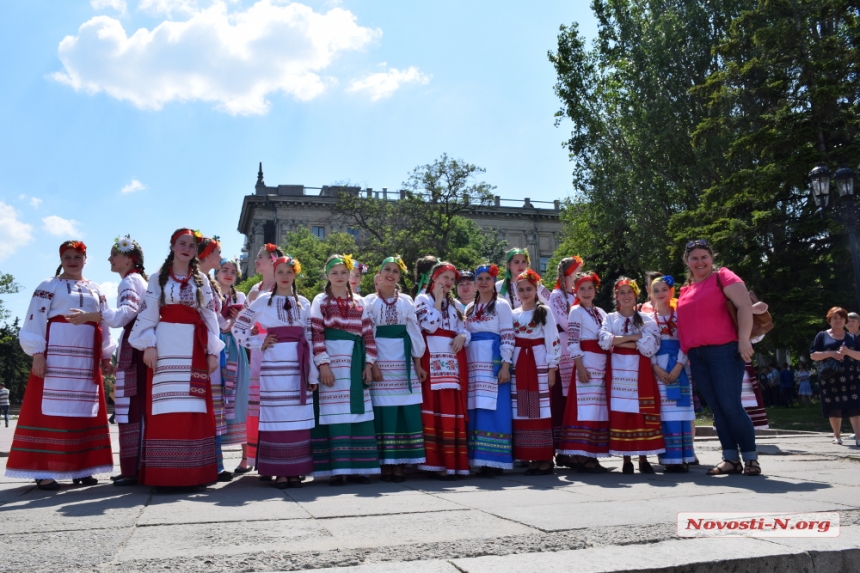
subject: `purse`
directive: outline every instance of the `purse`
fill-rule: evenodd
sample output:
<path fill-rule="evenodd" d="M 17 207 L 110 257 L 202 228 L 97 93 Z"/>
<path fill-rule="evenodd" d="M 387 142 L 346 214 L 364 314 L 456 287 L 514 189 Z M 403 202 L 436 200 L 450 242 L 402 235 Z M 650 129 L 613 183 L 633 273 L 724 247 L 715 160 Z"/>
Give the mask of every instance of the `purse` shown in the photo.
<path fill-rule="evenodd" d="M 753 314 L 753 323 L 750 335 L 750 340 L 757 342 L 768 332 L 774 328 L 772 316 L 768 311 L 758 314 Z M 720 279 L 719 272 L 715 271 L 718 286 L 725 296 L 727 309 L 736 328 L 738 323 L 737 314 L 737 309 L 733 302 L 725 295 L 724 288 Z M 750 289 L 749 294 L 752 304 L 754 304 L 760 301 Z"/>

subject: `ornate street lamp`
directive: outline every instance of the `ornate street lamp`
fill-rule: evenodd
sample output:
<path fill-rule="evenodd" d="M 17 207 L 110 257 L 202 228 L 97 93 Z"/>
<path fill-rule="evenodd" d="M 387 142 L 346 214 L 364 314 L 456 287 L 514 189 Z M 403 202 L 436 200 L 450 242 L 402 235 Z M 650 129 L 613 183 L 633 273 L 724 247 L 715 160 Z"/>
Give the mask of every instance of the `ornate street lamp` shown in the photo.
<path fill-rule="evenodd" d="M 846 227 L 849 235 L 852 257 L 857 306 L 854 312 L 860 312 L 860 263 L 857 246 L 856 229 L 860 222 L 860 210 L 855 202 L 854 187 L 855 172 L 847 167 L 840 167 L 832 177 L 839 195 L 830 207 L 830 189 L 831 175 L 829 169 L 823 165 L 817 165 L 809 174 L 811 190 L 816 206 L 821 209 L 822 215 L 829 213 L 834 220 Z"/>

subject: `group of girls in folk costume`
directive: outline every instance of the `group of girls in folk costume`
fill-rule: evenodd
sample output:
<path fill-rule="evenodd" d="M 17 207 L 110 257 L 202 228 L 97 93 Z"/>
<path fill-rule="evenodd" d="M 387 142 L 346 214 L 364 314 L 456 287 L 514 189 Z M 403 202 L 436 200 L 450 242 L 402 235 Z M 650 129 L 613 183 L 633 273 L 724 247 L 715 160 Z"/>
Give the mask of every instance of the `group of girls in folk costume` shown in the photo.
<path fill-rule="evenodd" d="M 233 327 L 233 333 L 238 343 L 260 356 L 259 423 L 256 463 L 257 471 L 263 476 L 277 476 L 275 486 L 281 489 L 289 487 L 301 487 L 301 476 L 310 474 L 313 470 L 311 447 L 311 429 L 315 427 L 313 393 L 317 389 L 318 371 L 311 357 L 311 305 L 307 299 L 296 294 L 295 278 L 301 271 L 301 263 L 289 254 L 275 259 L 273 263 L 275 283 L 271 290 L 260 294 L 251 305 L 239 314 Z M 265 339 L 252 332 L 255 325 L 261 330 L 265 330 Z"/>
<path fill-rule="evenodd" d="M 369 389 L 372 378 L 372 366 L 377 356 L 373 327 L 363 300 L 352 292 L 348 279 L 353 266 L 350 255 L 333 255 L 325 262 L 325 274 L 328 280 L 324 292 L 316 296 L 311 306 L 311 323 L 314 360 L 319 370 L 320 387 L 314 398 L 314 408 L 317 422 L 311 433 L 314 475 L 321 477 L 328 476 L 330 485 L 342 485 L 345 478 L 354 483 L 369 483 L 368 475 L 380 474 L 373 409 Z"/>
<path fill-rule="evenodd" d="M 412 299 L 407 295 L 400 292 L 398 285 L 406 266 L 400 256 L 384 258 L 378 274 L 377 292 L 364 298 L 366 310 L 374 329 L 378 357 L 372 367 L 373 379 L 370 388 L 382 481 L 404 482 L 404 465 L 409 464 L 425 463 L 425 454 L 421 412 L 422 387 L 427 375 L 421 364 L 421 358 L 425 353 L 426 345 L 417 321 Z"/>
<path fill-rule="evenodd" d="M 53 278 L 43 281 L 35 291 L 19 336 L 24 351 L 33 357 L 33 363 L 7 463 L 6 476 L 34 479 L 40 489 L 58 489 L 60 479 L 91 485 L 98 481 L 92 475 L 111 471 L 113 467 L 102 372 L 111 373 L 111 358 L 114 348 L 108 326 L 103 319 L 75 325 L 65 318 L 77 310 L 99 316 L 109 309 L 105 297 L 98 285 L 85 279 L 82 274 L 87 257 L 84 242 L 68 241 L 59 246 L 61 265 Z"/>

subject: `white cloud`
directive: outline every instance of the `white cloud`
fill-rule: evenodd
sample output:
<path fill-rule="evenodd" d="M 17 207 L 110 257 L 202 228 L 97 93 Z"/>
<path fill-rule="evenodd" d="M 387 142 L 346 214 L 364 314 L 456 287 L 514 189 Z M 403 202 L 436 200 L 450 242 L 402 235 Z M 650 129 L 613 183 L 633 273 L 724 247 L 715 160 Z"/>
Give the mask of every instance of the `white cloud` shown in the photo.
<path fill-rule="evenodd" d="M 121 189 L 121 193 L 128 194 L 136 192 L 142 190 L 144 190 L 148 187 L 136 179 L 132 179 L 132 181 Z"/>
<path fill-rule="evenodd" d="M 31 197 L 25 194 L 19 195 L 19 200 L 24 201 L 28 201 L 31 207 L 35 209 L 39 207 L 43 201 L 40 199 L 35 197 Z"/>
<path fill-rule="evenodd" d="M 115 10 L 121 14 L 126 14 L 127 8 L 126 0 L 90 0 L 90 4 L 93 9 L 98 10 L 112 9 Z"/>
<path fill-rule="evenodd" d="M 80 237 L 81 233 L 78 227 L 79 223 L 72 219 L 65 219 L 58 216 L 52 215 L 42 219 L 45 231 L 56 236 L 62 236 L 68 239 L 76 239 Z"/>
<path fill-rule="evenodd" d="M 0 201 L 0 260 L 3 260 L 14 253 L 18 248 L 25 245 L 31 241 L 33 237 L 33 230 L 32 226 L 18 219 L 18 213 L 13 207 Z"/>
<path fill-rule="evenodd" d="M 265 114 L 270 107 L 269 94 L 281 92 L 301 101 L 312 100 L 337 81 L 321 74 L 341 53 L 363 49 L 382 35 L 382 31 L 358 26 L 354 14 L 337 7 L 323 14 L 301 4 L 277 5 L 278 0 L 260 0 L 244 11 L 229 12 L 223 0 L 194 13 L 185 22 L 165 21 L 151 30 L 139 29 L 129 37 L 119 20 L 105 16 L 98 16 L 81 25 L 77 36 L 68 36 L 60 42 L 57 53 L 65 69 L 52 75 L 55 80 L 91 94 L 103 92 L 116 99 L 129 101 L 141 109 L 158 110 L 171 101 L 213 101 L 218 109 L 233 114 Z"/>
<path fill-rule="evenodd" d="M 107 300 L 110 301 L 111 306 L 113 305 L 113 301 L 115 301 L 118 293 L 118 283 L 111 281 L 104 281 L 99 284 L 100 287 Z"/>
<path fill-rule="evenodd" d="M 174 14 L 190 14 L 199 11 L 199 2 L 196 0 L 141 0 L 138 6 L 138 9 L 153 15 L 163 15 L 170 16 Z"/>
<path fill-rule="evenodd" d="M 429 83 L 431 76 L 420 72 L 417 68 L 411 67 L 402 71 L 392 67 L 388 71 L 368 75 L 363 78 L 351 81 L 347 92 L 366 92 L 372 101 L 389 97 L 403 85 L 414 83 L 422 85 Z"/>

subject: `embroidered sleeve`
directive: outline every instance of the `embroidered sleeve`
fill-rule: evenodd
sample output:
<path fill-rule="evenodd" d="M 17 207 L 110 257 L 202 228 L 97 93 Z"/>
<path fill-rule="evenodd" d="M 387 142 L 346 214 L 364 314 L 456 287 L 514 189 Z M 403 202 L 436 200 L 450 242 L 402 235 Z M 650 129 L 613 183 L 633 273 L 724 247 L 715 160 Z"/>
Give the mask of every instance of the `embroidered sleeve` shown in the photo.
<path fill-rule="evenodd" d="M 611 328 L 613 321 L 613 316 L 607 316 L 603 321 L 598 334 L 598 342 L 600 347 L 605 350 L 610 350 L 613 346 L 613 340 L 615 335 Z"/>
<path fill-rule="evenodd" d="M 452 329 L 458 334 L 463 334 L 465 337 L 464 347 L 469 345 L 471 338 L 471 334 L 467 328 L 465 322 L 458 316 L 457 309 L 450 305 L 448 307 L 449 321 L 452 326 Z"/>
<path fill-rule="evenodd" d="M 639 313 L 645 323 L 641 331 L 642 336 L 636 343 L 637 348 L 641 354 L 647 357 L 653 356 L 659 349 L 661 339 L 659 329 L 655 321 L 649 316 L 643 313 Z"/>
<path fill-rule="evenodd" d="M 538 283 L 538 297 L 543 304 L 549 305 L 551 293 L 542 283 Z"/>
<path fill-rule="evenodd" d="M 557 366 L 561 357 L 561 348 L 558 330 L 555 321 L 551 312 L 548 312 L 546 316 L 546 324 L 543 325 L 543 331 L 544 343 L 546 351 L 547 361 L 547 366 L 551 368 Z"/>
<path fill-rule="evenodd" d="M 135 319 L 140 309 L 141 299 L 135 286 L 133 277 L 140 277 L 135 274 L 130 274 L 120 282 L 116 309 L 107 308 L 102 311 L 103 321 L 111 328 L 122 328 Z"/>
<path fill-rule="evenodd" d="M 159 304 L 159 298 L 161 293 L 161 289 L 158 283 L 159 272 L 151 275 L 144 298 L 144 302 L 138 315 L 129 338 L 129 343 L 135 348 L 141 350 L 156 346 L 156 341 L 155 328 L 158 323 L 160 313 Z"/>
<path fill-rule="evenodd" d="M 568 331 L 568 317 L 570 309 L 568 300 L 569 300 L 561 290 L 553 290 L 550 296 L 550 308 L 557 325 L 564 331 Z"/>
<path fill-rule="evenodd" d="M 312 335 L 312 348 L 314 356 L 314 360 L 317 366 L 330 363 L 325 344 L 325 325 L 322 310 L 322 305 L 323 301 L 327 295 L 323 293 L 314 298 L 311 308 L 310 320 Z"/>
<path fill-rule="evenodd" d="M 500 336 L 500 347 L 501 359 L 503 362 L 512 363 L 515 346 L 515 338 L 513 326 L 513 312 L 508 302 L 500 297 L 495 301 L 495 310 L 499 320 Z"/>
<path fill-rule="evenodd" d="M 231 330 L 238 344 L 246 348 L 254 350 L 259 349 L 262 345 L 261 337 L 250 333 L 256 321 L 260 307 L 260 301 L 265 308 L 266 298 L 258 298 L 254 303 L 243 309 L 237 317 Z"/>
<path fill-rule="evenodd" d="M 29 305 L 24 323 L 19 333 L 19 341 L 25 353 L 31 355 L 45 352 L 48 314 L 54 297 L 53 290 L 55 279 L 49 279 L 42 282 L 35 291 Z"/>
<path fill-rule="evenodd" d="M 306 335 L 306 339 L 309 345 L 313 348 L 313 332 L 311 320 L 311 303 L 305 298 L 300 296 L 299 299 L 302 307 L 301 310 L 301 321 L 305 328 Z M 312 355 L 310 362 L 310 368 L 308 384 L 319 384 L 319 370 L 316 361 Z"/>
<path fill-rule="evenodd" d="M 581 348 L 581 328 L 582 330 L 581 318 L 582 314 L 577 306 L 570 310 L 568 318 L 568 351 L 572 359 L 580 358 L 585 355 Z"/>
<path fill-rule="evenodd" d="M 367 313 L 367 309 L 362 302 L 361 313 L 361 335 L 365 343 L 367 364 L 371 364 L 375 363 L 377 356 L 377 351 L 374 333 L 374 327 Z"/>
<path fill-rule="evenodd" d="M 207 354 L 218 356 L 225 345 L 220 336 L 220 329 L 216 315 L 214 298 L 216 298 L 209 281 L 205 281 L 202 287 L 204 298 L 204 305 L 198 310 L 208 330 Z"/>
<path fill-rule="evenodd" d="M 433 299 L 423 293 L 416 298 L 415 310 L 418 323 L 421 329 L 429 333 L 433 333 L 440 328 L 442 321 L 442 314 L 437 310 L 433 304 Z"/>
<path fill-rule="evenodd" d="M 416 315 L 415 308 L 411 299 L 408 296 L 400 294 L 400 306 L 404 309 L 406 317 L 406 328 L 412 344 L 412 357 L 417 358 L 421 358 L 426 350 L 426 346 Z"/>

